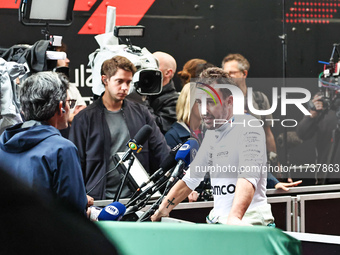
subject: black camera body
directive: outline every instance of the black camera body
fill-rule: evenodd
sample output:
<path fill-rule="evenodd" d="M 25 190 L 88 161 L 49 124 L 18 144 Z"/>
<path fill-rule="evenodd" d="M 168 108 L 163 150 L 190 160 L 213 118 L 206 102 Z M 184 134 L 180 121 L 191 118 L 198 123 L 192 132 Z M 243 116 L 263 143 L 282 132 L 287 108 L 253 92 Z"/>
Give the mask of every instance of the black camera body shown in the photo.
<path fill-rule="evenodd" d="M 323 104 L 323 109 L 327 111 L 328 110 L 332 110 L 337 111 L 340 106 L 340 95 L 337 90 L 321 89 L 319 93 L 318 91 L 318 95 L 320 95 L 323 97 L 318 101 L 321 101 Z M 313 103 L 311 99 L 308 104 L 310 110 L 312 110 L 316 111 L 315 105 Z"/>

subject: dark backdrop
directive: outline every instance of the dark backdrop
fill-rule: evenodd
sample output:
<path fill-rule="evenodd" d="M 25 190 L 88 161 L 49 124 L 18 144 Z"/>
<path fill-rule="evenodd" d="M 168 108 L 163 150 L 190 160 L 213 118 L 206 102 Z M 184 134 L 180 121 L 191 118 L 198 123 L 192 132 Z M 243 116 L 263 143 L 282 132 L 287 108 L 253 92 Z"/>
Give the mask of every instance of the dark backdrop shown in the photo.
<path fill-rule="evenodd" d="M 278 78 L 283 77 L 283 44 L 279 36 L 287 33 L 286 47 L 287 51 L 286 77 L 303 78 L 317 78 L 323 67 L 317 60 L 329 61 L 333 43 L 340 41 L 338 32 L 339 26 L 338 21 L 340 0 L 325 0 L 300 2 L 296 1 L 285 1 L 285 8 L 283 12 L 283 1 L 275 0 L 231 0 L 225 1 L 203 0 L 170 0 L 166 1 L 156 0 L 138 24 L 146 26 L 145 37 L 132 39 L 133 44 L 142 47 L 146 47 L 150 52 L 163 51 L 173 55 L 177 62 L 180 71 L 185 62 L 192 58 L 202 58 L 216 65 L 220 66 L 223 57 L 229 53 L 240 53 L 247 57 L 251 65 L 249 78 Z M 94 35 L 86 34 L 77 34 L 102 1 L 97 1 L 89 11 L 78 11 L 74 13 L 74 21 L 70 27 L 50 27 L 51 34 L 62 35 L 68 47 L 68 55 L 71 61 L 70 68 L 72 81 L 77 83 L 83 96 L 91 97 L 91 83 L 90 70 L 87 66 L 88 60 L 88 55 L 98 48 Z M 32 44 L 44 38 L 40 31 L 42 27 L 31 27 L 25 26 L 18 22 L 17 9 L 0 9 L 0 47 L 7 48 L 15 44 L 22 43 Z M 298 149 L 301 153 L 293 153 L 292 159 L 293 163 L 303 161 L 312 162 L 314 159 L 310 144 Z M 271 87 L 265 83 L 257 82 L 253 89 L 265 91 L 271 101 Z M 317 79 L 301 85 L 308 88 L 313 94 L 317 91 Z M 302 114 L 293 107 L 285 118 L 290 118 L 302 119 Z M 273 127 L 275 136 L 282 132 L 282 127 Z M 276 111 L 273 116 L 282 119 L 280 112 Z M 282 25 L 283 14 L 285 14 L 285 26 Z M 138 0 L 130 0 L 131 6 Z M 179 86 L 179 81 L 176 77 L 175 81 Z M 276 86 L 282 86 L 281 80 Z"/>

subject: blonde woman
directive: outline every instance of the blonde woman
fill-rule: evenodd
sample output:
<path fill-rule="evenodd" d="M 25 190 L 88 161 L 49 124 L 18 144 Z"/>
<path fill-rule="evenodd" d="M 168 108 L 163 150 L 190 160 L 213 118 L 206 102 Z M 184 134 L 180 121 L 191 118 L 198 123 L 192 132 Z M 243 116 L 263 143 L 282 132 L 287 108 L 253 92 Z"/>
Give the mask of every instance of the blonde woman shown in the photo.
<path fill-rule="evenodd" d="M 195 87 L 195 83 L 187 83 L 183 88 L 178 99 L 176 107 L 177 122 L 172 125 L 169 131 L 164 135 L 168 145 L 172 148 L 178 144 L 183 143 L 191 136 L 197 138 L 200 142 L 203 136 L 201 129 L 201 119 L 198 108 L 197 104 L 195 102 L 194 98 L 190 99 L 190 94 L 193 95 Z"/>

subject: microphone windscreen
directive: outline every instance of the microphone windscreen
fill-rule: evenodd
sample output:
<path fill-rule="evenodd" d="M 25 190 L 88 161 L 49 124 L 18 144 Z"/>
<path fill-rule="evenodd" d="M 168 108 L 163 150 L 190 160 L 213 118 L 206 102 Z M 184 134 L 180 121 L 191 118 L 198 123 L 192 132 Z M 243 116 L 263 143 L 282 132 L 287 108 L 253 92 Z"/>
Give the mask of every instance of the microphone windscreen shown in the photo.
<path fill-rule="evenodd" d="M 151 126 L 149 125 L 144 125 L 137 133 L 135 136 L 134 141 L 135 139 L 136 144 L 141 145 L 143 145 L 147 140 L 151 134 L 153 130 Z"/>
<path fill-rule="evenodd" d="M 113 202 L 102 209 L 98 216 L 98 221 L 119 221 L 125 213 L 126 209 L 126 208 L 122 203 L 118 202 Z"/>
<path fill-rule="evenodd" d="M 199 148 L 199 144 L 197 140 L 193 138 L 189 138 L 187 142 L 182 145 L 178 151 L 175 158 L 176 161 L 182 160 L 184 161 L 186 166 L 190 165 L 191 162 L 194 158 Z"/>

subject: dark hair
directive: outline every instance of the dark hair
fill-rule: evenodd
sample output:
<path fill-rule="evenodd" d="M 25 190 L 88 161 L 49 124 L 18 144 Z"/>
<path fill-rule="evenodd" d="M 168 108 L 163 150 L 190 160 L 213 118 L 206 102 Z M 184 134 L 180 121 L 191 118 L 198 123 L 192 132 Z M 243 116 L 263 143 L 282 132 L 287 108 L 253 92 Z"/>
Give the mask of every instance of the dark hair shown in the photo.
<path fill-rule="evenodd" d="M 24 82 L 20 91 L 20 97 L 21 109 L 26 121 L 31 120 L 46 121 L 53 117 L 57 110 L 61 100 L 65 106 L 67 95 L 67 91 L 69 84 L 67 77 L 64 74 L 52 72 L 39 72 L 27 78 Z"/>
<path fill-rule="evenodd" d="M 213 67 L 217 67 L 211 63 L 207 62 L 206 63 L 197 65 L 196 70 L 196 76 L 194 77 L 199 77 L 202 72 L 207 69 Z"/>
<path fill-rule="evenodd" d="M 216 67 L 212 67 L 204 70 L 203 71 L 200 75 L 200 77 L 198 81 L 197 82 L 199 87 L 200 85 L 198 84 L 206 84 L 210 85 L 217 84 L 226 84 L 233 85 L 238 87 L 234 80 L 230 78 L 227 72 L 220 68 Z M 230 90 L 226 88 L 219 88 L 222 93 L 224 99 L 231 95 L 232 94 Z"/>
<path fill-rule="evenodd" d="M 121 56 L 116 56 L 114 57 L 103 62 L 103 63 L 101 67 L 101 75 L 105 75 L 109 78 L 113 76 L 117 73 L 118 69 L 123 69 L 123 70 L 132 72 L 133 75 L 137 70 L 133 63 L 125 57 Z"/>

